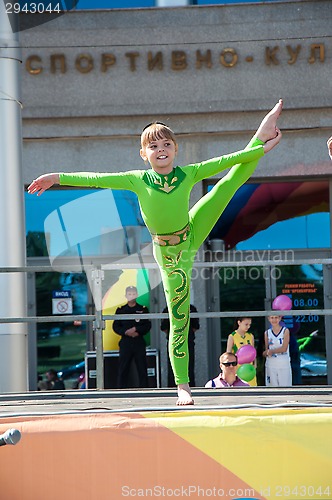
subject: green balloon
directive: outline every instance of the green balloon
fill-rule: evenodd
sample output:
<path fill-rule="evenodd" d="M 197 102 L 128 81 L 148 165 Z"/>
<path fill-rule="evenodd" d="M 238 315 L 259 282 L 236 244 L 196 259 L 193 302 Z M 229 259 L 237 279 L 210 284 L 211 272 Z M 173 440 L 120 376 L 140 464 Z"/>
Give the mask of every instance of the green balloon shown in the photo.
<path fill-rule="evenodd" d="M 237 373 L 238 377 L 247 382 L 251 381 L 255 376 L 256 375 L 256 371 L 255 367 L 251 364 L 243 364 L 238 368 Z"/>

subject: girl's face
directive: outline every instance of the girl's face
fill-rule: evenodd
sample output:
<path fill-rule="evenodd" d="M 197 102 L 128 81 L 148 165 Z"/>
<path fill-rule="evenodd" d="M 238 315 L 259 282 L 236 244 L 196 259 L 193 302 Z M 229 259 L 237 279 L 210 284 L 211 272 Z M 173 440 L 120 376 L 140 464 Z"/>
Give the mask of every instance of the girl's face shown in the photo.
<path fill-rule="evenodd" d="M 280 321 L 282 320 L 282 316 L 269 316 L 268 319 L 270 323 L 273 326 L 271 327 L 279 325 Z"/>
<path fill-rule="evenodd" d="M 140 155 L 144 161 L 148 161 L 152 169 L 158 173 L 166 175 L 170 173 L 173 169 L 173 165 L 175 157 L 177 152 L 177 148 L 173 141 L 165 138 L 160 139 L 152 140 L 145 146 L 140 150 Z"/>
<path fill-rule="evenodd" d="M 245 318 L 242 320 L 240 320 L 236 323 L 238 323 L 238 330 L 241 332 L 246 332 L 250 329 L 251 325 L 251 321 L 252 322 L 250 318 Z"/>

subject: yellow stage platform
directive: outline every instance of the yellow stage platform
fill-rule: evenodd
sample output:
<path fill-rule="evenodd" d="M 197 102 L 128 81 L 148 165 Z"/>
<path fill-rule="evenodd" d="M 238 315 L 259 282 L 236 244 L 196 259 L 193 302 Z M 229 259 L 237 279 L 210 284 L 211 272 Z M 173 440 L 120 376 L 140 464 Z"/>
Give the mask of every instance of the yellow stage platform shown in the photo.
<path fill-rule="evenodd" d="M 195 406 L 180 409 L 175 406 L 175 393 L 169 390 L 135 391 L 89 391 L 38 393 L 0 396 L 0 433 L 14 427 L 21 431 L 22 439 L 16 446 L 3 446 L 0 453 L 1 487 L 0 500 L 119 500 L 125 498 L 190 498 L 327 500 L 332 498 L 332 390 L 328 388 L 311 388 L 271 389 L 260 388 L 229 390 L 194 390 Z"/>

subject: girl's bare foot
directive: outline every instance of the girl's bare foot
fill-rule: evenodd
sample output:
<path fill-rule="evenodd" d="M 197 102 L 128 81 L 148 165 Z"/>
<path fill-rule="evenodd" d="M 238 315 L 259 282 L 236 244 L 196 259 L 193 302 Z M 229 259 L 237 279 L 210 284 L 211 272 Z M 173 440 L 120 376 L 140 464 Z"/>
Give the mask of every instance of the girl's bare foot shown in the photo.
<path fill-rule="evenodd" d="M 274 107 L 264 118 L 261 123 L 255 135 L 259 139 L 264 142 L 274 138 L 277 136 L 277 131 L 276 124 L 282 110 L 283 102 L 281 98 L 278 103 Z"/>
<path fill-rule="evenodd" d="M 191 392 L 190 388 L 188 383 L 186 384 L 179 384 L 178 387 L 178 399 L 176 404 L 182 406 L 190 405 L 194 405 L 194 400 L 192 399 Z"/>

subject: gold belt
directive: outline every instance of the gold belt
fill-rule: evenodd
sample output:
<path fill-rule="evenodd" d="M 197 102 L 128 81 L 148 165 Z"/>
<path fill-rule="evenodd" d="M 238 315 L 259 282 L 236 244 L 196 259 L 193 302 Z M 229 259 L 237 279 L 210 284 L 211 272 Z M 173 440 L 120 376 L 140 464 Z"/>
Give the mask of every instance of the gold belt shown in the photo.
<path fill-rule="evenodd" d="M 151 234 L 153 242 L 161 246 L 173 246 L 177 245 L 186 241 L 190 232 L 190 227 L 189 222 L 185 227 L 180 230 L 170 234 Z"/>

